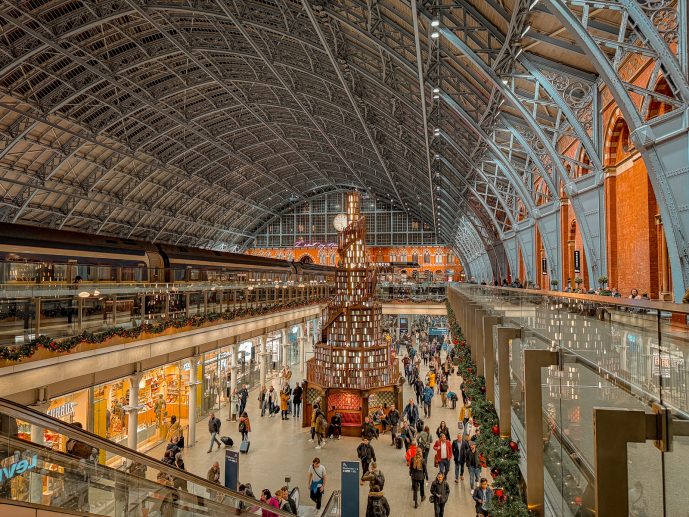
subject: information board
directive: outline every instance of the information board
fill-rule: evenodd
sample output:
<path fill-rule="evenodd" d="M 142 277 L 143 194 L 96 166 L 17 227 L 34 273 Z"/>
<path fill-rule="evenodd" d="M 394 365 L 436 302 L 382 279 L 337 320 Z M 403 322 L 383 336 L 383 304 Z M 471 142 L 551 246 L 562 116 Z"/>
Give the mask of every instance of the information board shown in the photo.
<path fill-rule="evenodd" d="M 341 466 L 341 515 L 348 517 L 359 517 L 359 501 L 360 463 L 357 461 L 342 461 Z"/>

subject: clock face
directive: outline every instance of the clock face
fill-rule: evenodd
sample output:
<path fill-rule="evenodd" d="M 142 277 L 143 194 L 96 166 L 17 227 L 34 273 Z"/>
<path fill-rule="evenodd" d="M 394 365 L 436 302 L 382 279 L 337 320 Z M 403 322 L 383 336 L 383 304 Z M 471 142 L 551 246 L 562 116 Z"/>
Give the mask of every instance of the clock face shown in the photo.
<path fill-rule="evenodd" d="M 347 220 L 347 216 L 344 214 L 338 214 L 334 219 L 333 223 L 335 228 L 338 232 L 344 230 L 347 226 L 348 222 Z"/>

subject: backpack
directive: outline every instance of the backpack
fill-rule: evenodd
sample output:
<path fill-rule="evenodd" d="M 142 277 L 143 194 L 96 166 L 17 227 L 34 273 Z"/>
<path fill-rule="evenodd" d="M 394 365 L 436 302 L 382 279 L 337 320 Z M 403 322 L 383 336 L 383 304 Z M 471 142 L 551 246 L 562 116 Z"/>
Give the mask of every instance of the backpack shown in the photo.
<path fill-rule="evenodd" d="M 388 517 L 383 506 L 381 498 L 371 498 L 371 517 Z"/>
<path fill-rule="evenodd" d="M 243 420 L 239 422 L 239 424 L 238 429 L 240 433 L 244 433 L 246 430 L 246 422 Z"/>
<path fill-rule="evenodd" d="M 385 482 L 385 478 L 382 472 L 378 471 L 377 471 L 374 476 L 374 486 L 376 485 L 380 486 L 381 490 L 383 490 Z"/>

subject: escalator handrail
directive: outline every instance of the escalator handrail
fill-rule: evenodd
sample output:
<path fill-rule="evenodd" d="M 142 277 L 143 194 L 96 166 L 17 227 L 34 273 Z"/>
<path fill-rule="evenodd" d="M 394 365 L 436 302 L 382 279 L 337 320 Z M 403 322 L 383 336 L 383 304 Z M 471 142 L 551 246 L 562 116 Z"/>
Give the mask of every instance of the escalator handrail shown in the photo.
<path fill-rule="evenodd" d="M 180 478 L 227 497 L 243 502 L 250 506 L 268 510 L 276 515 L 287 517 L 291 514 L 235 491 L 227 488 L 220 484 L 213 483 L 204 478 L 176 468 L 138 452 L 105 439 L 88 431 L 63 422 L 46 414 L 8 400 L 0 398 L 0 413 L 4 414 L 13 418 L 26 421 L 32 424 L 52 430 L 76 439 L 96 448 L 114 453 L 129 460 L 146 466 L 175 478 Z"/>

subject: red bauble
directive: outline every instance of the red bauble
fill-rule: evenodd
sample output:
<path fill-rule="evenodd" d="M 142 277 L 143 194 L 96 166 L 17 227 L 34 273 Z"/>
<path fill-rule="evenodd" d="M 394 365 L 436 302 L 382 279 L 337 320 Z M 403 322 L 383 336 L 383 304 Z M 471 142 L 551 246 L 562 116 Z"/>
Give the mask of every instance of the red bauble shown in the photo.
<path fill-rule="evenodd" d="M 461 342 L 461 346 L 464 347 L 466 346 L 466 340 L 464 340 Z"/>
<path fill-rule="evenodd" d="M 518 443 L 514 441 L 510 441 L 508 445 L 514 452 L 518 451 L 519 445 L 518 447 Z"/>
<path fill-rule="evenodd" d="M 500 474 L 500 470 L 496 468 L 492 468 L 494 469 L 491 469 L 490 474 L 493 479 L 497 478 Z"/>
<path fill-rule="evenodd" d="M 495 489 L 494 492 L 495 497 L 496 497 L 499 499 L 503 497 L 504 495 L 504 491 L 501 489 Z"/>
<path fill-rule="evenodd" d="M 485 386 L 481 386 L 480 390 L 482 394 L 485 394 L 486 392 L 486 388 Z"/>
<path fill-rule="evenodd" d="M 491 427 L 491 431 L 495 436 L 499 435 L 500 431 L 499 427 L 498 425 L 494 425 Z"/>
<path fill-rule="evenodd" d="M 509 497 L 505 494 L 502 495 L 502 496 L 498 498 L 499 502 L 503 502 L 501 503 L 507 502 L 508 498 Z"/>
<path fill-rule="evenodd" d="M 473 372 L 473 368 L 472 367 L 468 367 L 467 370 L 468 373 L 472 373 Z"/>
<path fill-rule="evenodd" d="M 453 339 L 452 343 L 454 344 L 452 345 L 456 345 L 460 342 L 456 339 Z"/>

